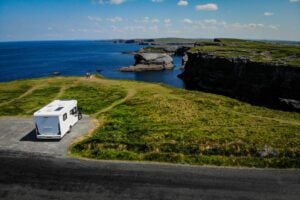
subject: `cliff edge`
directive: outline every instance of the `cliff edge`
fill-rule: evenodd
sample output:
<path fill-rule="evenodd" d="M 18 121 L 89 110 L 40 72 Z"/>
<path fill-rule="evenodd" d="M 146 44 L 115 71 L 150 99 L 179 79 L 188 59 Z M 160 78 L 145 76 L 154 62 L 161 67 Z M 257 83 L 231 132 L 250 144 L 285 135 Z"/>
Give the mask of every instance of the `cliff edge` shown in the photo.
<path fill-rule="evenodd" d="M 178 76 L 183 79 L 188 89 L 196 89 L 225 95 L 248 102 L 269 107 L 296 111 L 300 112 L 300 66 L 298 66 L 300 55 L 300 50 L 299 46 L 275 45 L 261 42 L 235 41 L 237 47 L 227 41 L 217 40 L 218 45 L 202 46 L 196 46 L 187 53 L 188 58 L 185 64 L 185 71 Z"/>

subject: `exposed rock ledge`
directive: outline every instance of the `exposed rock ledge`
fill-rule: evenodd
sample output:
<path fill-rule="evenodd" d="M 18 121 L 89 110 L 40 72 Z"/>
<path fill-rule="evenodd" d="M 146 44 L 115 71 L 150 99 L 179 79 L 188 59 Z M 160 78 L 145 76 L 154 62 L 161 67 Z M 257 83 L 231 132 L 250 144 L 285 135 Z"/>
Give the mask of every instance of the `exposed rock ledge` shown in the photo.
<path fill-rule="evenodd" d="M 134 55 L 135 60 L 135 64 L 132 66 L 126 67 L 122 67 L 120 70 L 120 71 L 125 72 L 130 72 L 149 71 L 154 71 L 172 69 L 174 66 L 172 57 L 167 54 L 163 53 L 138 53 Z"/>
<path fill-rule="evenodd" d="M 287 65 L 283 65 L 278 63 L 265 63 L 253 62 L 246 58 L 242 57 L 231 58 L 212 55 L 205 53 L 193 53 L 189 52 L 187 61 L 185 65 L 185 71 L 178 76 L 183 79 L 188 89 L 197 89 L 221 94 L 240 99 L 255 104 L 276 108 L 291 110 L 299 112 L 300 110 L 300 68 Z"/>

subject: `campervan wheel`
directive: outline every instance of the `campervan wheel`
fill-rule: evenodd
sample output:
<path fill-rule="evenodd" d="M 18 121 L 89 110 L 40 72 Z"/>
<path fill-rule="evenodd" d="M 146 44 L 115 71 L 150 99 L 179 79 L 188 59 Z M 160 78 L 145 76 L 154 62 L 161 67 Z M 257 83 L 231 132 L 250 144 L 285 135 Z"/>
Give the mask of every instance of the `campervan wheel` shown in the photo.
<path fill-rule="evenodd" d="M 70 124 L 69 128 L 68 133 L 70 133 L 72 129 L 72 126 Z"/>

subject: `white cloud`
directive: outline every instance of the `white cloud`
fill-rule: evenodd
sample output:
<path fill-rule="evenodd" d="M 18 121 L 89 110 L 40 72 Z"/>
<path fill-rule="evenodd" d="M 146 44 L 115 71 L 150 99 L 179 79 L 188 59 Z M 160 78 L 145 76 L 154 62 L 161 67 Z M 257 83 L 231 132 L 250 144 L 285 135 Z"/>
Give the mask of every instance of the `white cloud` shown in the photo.
<path fill-rule="evenodd" d="M 207 3 L 209 4 L 198 5 L 196 6 L 196 10 L 200 11 L 202 10 L 209 11 L 213 11 L 218 10 L 218 5 L 213 3 Z"/>
<path fill-rule="evenodd" d="M 124 0 L 110 0 L 110 3 L 113 4 L 118 4 L 116 5 L 124 3 L 126 1 Z"/>
<path fill-rule="evenodd" d="M 300 0 L 289 0 L 289 2 L 294 3 L 296 3 L 300 1 Z"/>
<path fill-rule="evenodd" d="M 71 29 L 72 32 L 88 32 L 90 30 L 86 29 Z"/>
<path fill-rule="evenodd" d="M 244 29 L 257 30 L 267 30 L 265 29 L 279 30 L 279 27 L 274 25 L 266 25 L 259 23 L 252 23 L 244 24 L 237 22 L 236 23 L 228 24 L 225 25 L 224 28 L 233 29 L 246 30 Z"/>
<path fill-rule="evenodd" d="M 159 3 L 163 2 L 163 0 L 150 0 L 155 3 Z"/>
<path fill-rule="evenodd" d="M 139 23 L 148 23 L 150 20 L 150 18 L 146 16 L 147 17 L 145 17 L 142 19 L 141 20 L 139 19 L 134 20 L 134 22 Z"/>
<path fill-rule="evenodd" d="M 124 21 L 123 20 L 123 18 L 116 16 L 118 17 L 108 18 L 105 20 L 109 21 L 113 23 L 120 22 Z"/>
<path fill-rule="evenodd" d="M 172 26 L 172 22 L 171 19 L 166 19 L 165 18 L 164 23 L 166 27 L 171 27 Z"/>
<path fill-rule="evenodd" d="M 91 21 L 97 22 L 101 22 L 103 20 L 99 17 L 88 16 L 88 19 Z"/>
<path fill-rule="evenodd" d="M 266 12 L 265 11 L 264 16 L 273 16 L 275 14 L 271 12 Z"/>
<path fill-rule="evenodd" d="M 139 23 L 159 23 L 160 21 L 160 20 L 155 18 L 151 18 L 146 16 L 147 17 L 141 18 L 143 19 L 138 19 L 134 20 L 134 22 Z"/>
<path fill-rule="evenodd" d="M 192 24 L 194 22 L 190 19 L 186 18 L 184 19 L 183 20 L 184 23 Z"/>
<path fill-rule="evenodd" d="M 48 27 L 47 30 L 53 30 L 53 27 Z"/>
<path fill-rule="evenodd" d="M 263 24 L 257 24 L 257 28 L 258 27 L 264 28 L 266 26 Z"/>
<path fill-rule="evenodd" d="M 159 23 L 161 21 L 158 19 L 152 19 L 151 22 L 154 23 Z"/>
<path fill-rule="evenodd" d="M 148 17 L 144 17 L 142 21 L 142 22 L 147 23 L 149 22 L 150 18 Z"/>
<path fill-rule="evenodd" d="M 225 21 L 221 21 L 214 19 L 206 19 L 204 20 L 194 21 L 194 25 L 195 27 L 199 27 L 203 29 L 213 29 L 224 28 L 228 25 L 227 24 Z"/>
<path fill-rule="evenodd" d="M 72 32 L 76 32 L 85 33 L 100 33 L 105 32 L 101 29 L 93 29 L 79 28 L 77 29 L 73 28 L 69 30 Z"/>
<path fill-rule="evenodd" d="M 217 20 L 215 19 L 207 19 L 203 21 L 205 22 L 205 23 L 214 25 L 217 24 Z"/>
<path fill-rule="evenodd" d="M 176 4 L 179 6 L 187 6 L 188 5 L 188 1 L 186 0 L 181 0 Z"/>
<path fill-rule="evenodd" d="M 279 30 L 279 27 L 274 25 L 269 25 L 268 28 L 275 30 Z"/>
<path fill-rule="evenodd" d="M 265 25 L 261 23 L 242 23 L 238 22 L 234 23 L 228 23 L 222 20 L 212 19 L 207 19 L 201 20 L 195 21 L 197 20 L 192 21 L 192 20 L 185 18 L 187 19 L 182 20 L 182 22 L 190 24 L 192 24 L 191 28 L 192 27 L 196 29 L 207 30 L 212 30 L 212 29 L 216 30 L 220 29 L 227 30 L 239 30 L 237 31 L 253 30 L 257 31 L 264 30 L 279 30 L 279 26 L 271 25 Z"/>
<path fill-rule="evenodd" d="M 99 4 L 111 4 L 118 5 L 123 3 L 127 0 L 99 0 Z"/>
<path fill-rule="evenodd" d="M 113 30 L 111 31 L 118 31 L 118 28 L 115 26 L 113 25 L 109 27 Z"/>
<path fill-rule="evenodd" d="M 149 30 L 156 32 L 158 32 L 158 26 L 154 25 L 156 26 L 153 26 L 149 27 Z"/>
<path fill-rule="evenodd" d="M 167 23 L 172 23 L 171 19 L 166 19 L 165 18 L 164 23 L 169 24 Z"/>
<path fill-rule="evenodd" d="M 134 32 L 139 31 L 140 33 L 140 31 L 144 32 L 146 30 L 144 26 L 127 26 L 123 28 L 125 29 L 123 30 L 128 31 Z"/>

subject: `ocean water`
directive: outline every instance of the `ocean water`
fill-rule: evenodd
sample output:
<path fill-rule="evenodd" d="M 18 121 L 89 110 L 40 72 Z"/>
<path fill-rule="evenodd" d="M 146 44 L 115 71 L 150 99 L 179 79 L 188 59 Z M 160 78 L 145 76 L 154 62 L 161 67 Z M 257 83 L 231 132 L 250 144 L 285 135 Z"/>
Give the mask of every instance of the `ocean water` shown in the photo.
<path fill-rule="evenodd" d="M 118 72 L 119 67 L 128 66 L 134 64 L 134 55 L 122 54 L 122 52 L 139 50 L 142 46 L 134 44 L 114 44 L 113 42 L 105 41 L 35 41 L 33 42 L 0 42 L 0 82 L 4 82 L 9 81 L 28 78 L 43 77 L 52 76 L 53 71 L 59 71 L 63 76 L 78 75 L 84 75 L 88 72 L 93 73 L 97 73 L 97 70 L 101 70 L 101 74 L 108 78 L 133 80 L 149 82 L 158 82 L 180 88 L 184 87 L 183 81 L 176 77 L 181 73 L 180 67 L 181 65 L 181 57 L 174 57 L 175 68 L 171 70 L 151 72 Z"/>

